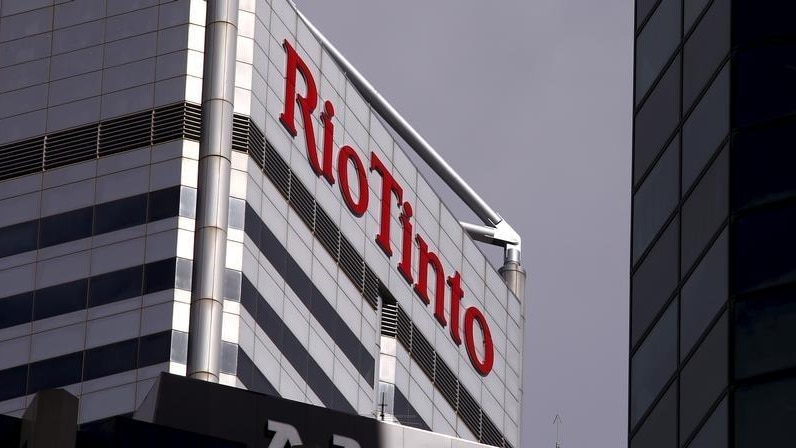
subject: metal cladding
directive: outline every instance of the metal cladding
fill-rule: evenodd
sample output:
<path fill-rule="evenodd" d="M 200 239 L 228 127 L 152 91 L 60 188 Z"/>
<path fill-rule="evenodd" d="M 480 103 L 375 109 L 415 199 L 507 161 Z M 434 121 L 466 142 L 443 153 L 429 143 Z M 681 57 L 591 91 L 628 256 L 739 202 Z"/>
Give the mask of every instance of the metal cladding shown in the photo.
<path fill-rule="evenodd" d="M 196 228 L 194 238 L 194 257 L 189 331 L 187 376 L 213 382 L 218 382 L 221 345 L 224 270 L 226 257 L 231 163 L 234 88 L 237 33 L 238 0 L 207 0 L 202 101 L 202 126 L 198 172 Z"/>

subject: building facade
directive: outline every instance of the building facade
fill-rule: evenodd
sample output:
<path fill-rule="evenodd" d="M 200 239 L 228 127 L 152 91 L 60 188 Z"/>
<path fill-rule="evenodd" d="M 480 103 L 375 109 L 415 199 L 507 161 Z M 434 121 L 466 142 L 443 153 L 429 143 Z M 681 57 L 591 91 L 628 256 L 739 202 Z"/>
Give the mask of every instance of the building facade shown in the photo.
<path fill-rule="evenodd" d="M 796 178 L 792 172 L 796 156 L 793 150 L 796 125 L 796 90 L 794 86 L 796 27 L 791 19 L 796 10 L 791 2 L 727 0 L 636 0 L 631 281 L 629 439 L 630 447 L 732 447 L 789 446 L 795 437 L 796 351 L 793 345 L 796 314 L 796 259 L 792 255 L 796 242 L 792 229 L 796 223 Z"/>
<path fill-rule="evenodd" d="M 222 280 L 210 285 L 222 302 L 218 382 L 358 415 L 381 415 L 407 425 L 496 446 L 519 446 L 522 361 L 523 305 L 404 152 L 389 129 L 286 0 L 241 0 L 234 16 L 234 71 L 226 72 L 234 111 L 228 136 L 229 192 L 220 192 L 229 214 L 217 218 L 224 237 Z M 197 248 L 197 220 L 201 220 L 203 153 L 202 89 L 207 70 L 205 31 L 207 2 L 201 0 L 149 1 L 93 0 L 54 1 L 2 0 L 0 8 L 0 413 L 19 417 L 39 389 L 64 388 L 80 398 L 80 423 L 136 411 L 161 371 L 185 375 L 189 364 L 189 328 Z"/>

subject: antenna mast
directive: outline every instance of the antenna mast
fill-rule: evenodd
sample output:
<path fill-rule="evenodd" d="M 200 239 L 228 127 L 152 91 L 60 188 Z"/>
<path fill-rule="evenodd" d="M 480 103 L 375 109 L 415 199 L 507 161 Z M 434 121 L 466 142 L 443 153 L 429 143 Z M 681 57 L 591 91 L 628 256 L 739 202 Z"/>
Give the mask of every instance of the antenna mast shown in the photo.
<path fill-rule="evenodd" d="M 555 448 L 561 448 L 560 435 L 561 426 L 563 425 L 563 422 L 559 414 L 556 414 L 556 415 L 553 422 L 556 426 L 556 439 Z"/>

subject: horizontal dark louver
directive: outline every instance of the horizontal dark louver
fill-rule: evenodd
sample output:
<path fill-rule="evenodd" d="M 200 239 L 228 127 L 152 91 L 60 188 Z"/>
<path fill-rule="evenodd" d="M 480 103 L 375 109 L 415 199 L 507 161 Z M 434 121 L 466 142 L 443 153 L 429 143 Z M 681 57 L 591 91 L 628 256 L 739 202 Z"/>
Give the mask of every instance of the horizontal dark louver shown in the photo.
<path fill-rule="evenodd" d="M 503 438 L 501 432 L 488 416 L 482 413 L 482 430 L 481 441 L 487 444 L 500 446 L 503 442 Z"/>
<path fill-rule="evenodd" d="M 97 148 L 98 128 L 94 126 L 72 129 L 47 136 L 45 144 L 44 159 L 44 169 L 52 169 L 71 164 L 93 159 L 97 157 Z"/>
<path fill-rule="evenodd" d="M 365 263 L 365 272 L 363 292 L 364 297 L 374 308 L 377 306 L 379 293 L 379 280 L 377 276 L 373 270 Z"/>
<path fill-rule="evenodd" d="M 315 235 L 334 260 L 335 262 L 339 262 L 340 233 L 337 227 L 327 213 L 319 207 L 317 207 L 316 212 Z"/>
<path fill-rule="evenodd" d="M 388 337 L 396 338 L 397 333 L 397 304 L 384 302 L 382 308 L 381 331 L 381 335 Z"/>
<path fill-rule="evenodd" d="M 296 213 L 309 228 L 311 232 L 314 231 L 316 201 L 310 192 L 300 182 L 293 182 L 291 186 L 290 197 L 290 204 Z"/>
<path fill-rule="evenodd" d="M 413 325 L 408 316 L 402 308 L 398 305 L 397 310 L 397 340 L 412 354 L 412 329 Z"/>
<path fill-rule="evenodd" d="M 113 119 L 100 123 L 99 130 L 99 155 L 104 156 L 141 147 L 151 145 L 151 139 L 152 118 L 154 111 L 147 111 L 141 113 L 133 114 Z"/>
<path fill-rule="evenodd" d="M 476 400 L 472 396 L 466 389 L 460 387 L 459 394 L 459 406 L 457 410 L 457 413 L 462 419 L 471 431 L 481 440 L 481 417 L 482 411 Z"/>
<path fill-rule="evenodd" d="M 44 141 L 45 137 L 38 137 L 21 141 L 5 145 L 0 146 L 0 180 L 12 178 L 38 172 L 43 169 Z"/>
<path fill-rule="evenodd" d="M 434 382 L 446 400 L 450 404 L 453 409 L 457 409 L 458 405 L 458 399 L 459 383 L 457 378 L 444 361 L 436 354 L 435 373 L 435 378 Z"/>
<path fill-rule="evenodd" d="M 417 327 L 413 327 L 412 338 L 412 357 L 426 374 L 433 383 L 435 379 L 434 368 L 436 358 L 434 348 L 428 341 L 419 331 Z"/>

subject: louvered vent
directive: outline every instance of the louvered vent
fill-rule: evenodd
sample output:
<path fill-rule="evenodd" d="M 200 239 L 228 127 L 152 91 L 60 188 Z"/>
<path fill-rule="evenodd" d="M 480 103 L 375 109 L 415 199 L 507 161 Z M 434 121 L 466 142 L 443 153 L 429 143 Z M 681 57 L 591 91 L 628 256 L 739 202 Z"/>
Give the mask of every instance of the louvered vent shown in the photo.
<path fill-rule="evenodd" d="M 428 341 L 419 331 L 416 326 L 413 326 L 412 339 L 412 352 L 413 358 L 433 383 L 435 378 L 434 371 L 435 360 L 436 360 L 435 352 L 432 345 Z"/>
<path fill-rule="evenodd" d="M 463 388 L 460 388 L 459 393 L 459 406 L 457 410 L 458 414 L 473 433 L 475 435 L 481 440 L 481 416 L 482 412 L 480 407 L 477 402 L 467 390 Z"/>
<path fill-rule="evenodd" d="M 282 158 L 276 150 L 270 143 L 266 142 L 264 157 L 265 163 L 263 167 L 264 172 L 284 197 L 288 199 L 290 195 L 290 185 L 292 173 L 288 164 Z"/>
<path fill-rule="evenodd" d="M 153 111 L 147 111 L 113 119 L 100 123 L 99 136 L 99 155 L 104 156 L 128 150 L 150 145 L 152 140 L 152 125 Z"/>
<path fill-rule="evenodd" d="M 289 202 L 297 214 L 308 227 L 312 233 L 314 232 L 315 220 L 315 215 L 316 201 L 312 195 L 301 182 L 291 182 L 290 198 Z"/>
<path fill-rule="evenodd" d="M 317 207 L 316 212 L 315 235 L 334 260 L 336 262 L 340 261 L 339 260 L 340 233 L 337 227 L 327 213 L 319 207 Z"/>
<path fill-rule="evenodd" d="M 5 145 L 0 146 L 0 180 L 3 180 L 38 172 L 43 169 L 44 137 L 36 137 L 36 138 L 20 141 Z"/>
<path fill-rule="evenodd" d="M 494 423 L 486 414 L 482 413 L 481 420 L 482 418 L 482 430 L 481 441 L 487 444 L 499 446 L 503 444 L 503 437 L 500 431 Z"/>
<path fill-rule="evenodd" d="M 434 382 L 446 400 L 454 410 L 458 408 L 458 399 L 459 381 L 447 365 L 438 355 L 436 355 L 435 372 L 435 377 Z"/>
<path fill-rule="evenodd" d="M 394 302 L 390 303 L 385 301 L 382 308 L 381 333 L 383 336 L 395 338 L 397 334 L 398 317 L 397 316 L 397 304 Z"/>
<path fill-rule="evenodd" d="M 412 331 L 413 325 L 409 317 L 403 309 L 398 305 L 397 312 L 398 321 L 397 332 L 398 340 L 407 350 L 411 355 L 412 351 Z"/>
<path fill-rule="evenodd" d="M 365 270 L 363 294 L 366 301 L 371 304 L 372 307 L 377 307 L 379 292 L 379 280 L 375 272 L 366 264 L 364 264 Z"/>
<path fill-rule="evenodd" d="M 97 158 L 97 146 L 98 130 L 97 126 L 85 127 L 86 126 L 52 134 L 46 137 L 44 157 L 44 169 L 53 169 L 71 164 L 93 159 Z"/>

